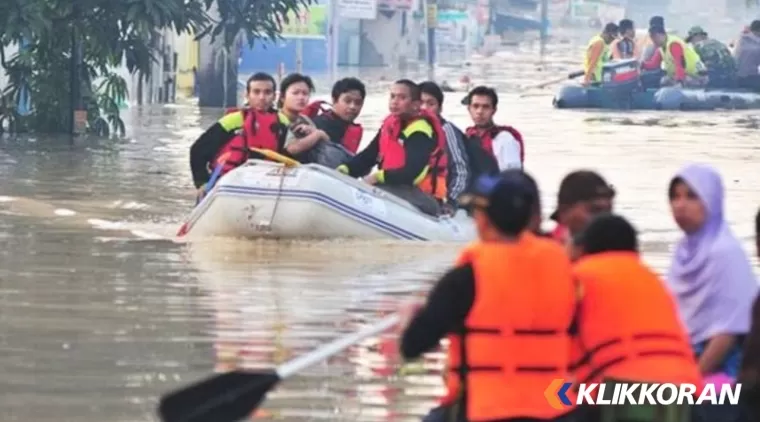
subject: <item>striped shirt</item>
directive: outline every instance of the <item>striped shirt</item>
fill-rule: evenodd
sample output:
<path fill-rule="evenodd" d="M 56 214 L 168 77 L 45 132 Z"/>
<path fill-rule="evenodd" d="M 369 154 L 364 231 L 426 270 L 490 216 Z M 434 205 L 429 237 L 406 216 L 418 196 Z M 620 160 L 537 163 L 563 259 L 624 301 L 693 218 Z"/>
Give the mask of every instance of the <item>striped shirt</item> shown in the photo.
<path fill-rule="evenodd" d="M 461 194 L 463 194 L 468 185 L 469 179 L 469 165 L 464 143 L 464 134 L 454 124 L 441 118 L 443 125 L 443 129 L 445 134 L 447 147 L 448 159 L 447 193 L 449 201 L 455 202 Z"/>

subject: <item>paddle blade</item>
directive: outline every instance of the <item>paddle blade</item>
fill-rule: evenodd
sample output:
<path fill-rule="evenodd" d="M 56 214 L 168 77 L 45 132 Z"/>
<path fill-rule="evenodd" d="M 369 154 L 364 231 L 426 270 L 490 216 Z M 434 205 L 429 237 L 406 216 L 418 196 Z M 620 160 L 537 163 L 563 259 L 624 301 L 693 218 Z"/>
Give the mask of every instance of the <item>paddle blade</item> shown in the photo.
<path fill-rule="evenodd" d="M 252 372 L 235 371 L 217 375 L 168 394 L 161 398 L 158 411 L 163 422 L 234 422 L 248 418 L 264 399 L 267 393 L 278 384 L 280 378 L 273 370 Z"/>

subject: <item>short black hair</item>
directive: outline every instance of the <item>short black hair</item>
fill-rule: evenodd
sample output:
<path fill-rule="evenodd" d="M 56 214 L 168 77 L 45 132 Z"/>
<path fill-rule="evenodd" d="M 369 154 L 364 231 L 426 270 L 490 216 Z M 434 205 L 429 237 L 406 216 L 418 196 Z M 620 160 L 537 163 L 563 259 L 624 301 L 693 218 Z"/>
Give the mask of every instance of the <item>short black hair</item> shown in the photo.
<path fill-rule="evenodd" d="M 439 108 L 442 108 L 444 99 L 444 94 L 440 87 L 436 83 L 432 81 L 426 81 L 419 84 L 420 91 L 431 96 L 435 98 L 438 103 Z"/>
<path fill-rule="evenodd" d="M 365 99 L 366 95 L 366 88 L 363 82 L 356 78 L 352 77 L 349 77 L 338 80 L 335 84 L 334 83 L 331 94 L 333 102 L 337 102 L 341 95 L 351 91 L 358 91 L 362 99 Z"/>
<path fill-rule="evenodd" d="M 577 239 L 577 243 L 582 247 L 584 254 L 592 254 L 615 251 L 634 252 L 638 252 L 638 245 L 637 232 L 631 223 L 621 216 L 613 214 L 603 214 L 593 218 L 589 224 Z"/>
<path fill-rule="evenodd" d="M 408 79 L 399 79 L 394 82 L 394 84 L 399 85 L 403 85 L 408 88 L 410 92 L 410 96 L 412 100 L 417 101 L 421 100 L 421 93 L 419 85 L 412 81 Z"/>
<path fill-rule="evenodd" d="M 312 79 L 308 76 L 298 73 L 292 73 L 285 77 L 281 82 L 280 93 L 282 97 L 290 86 L 296 83 L 302 82 L 306 84 L 311 92 L 314 92 L 315 86 Z"/>
<path fill-rule="evenodd" d="M 749 28 L 751 32 L 760 32 L 760 20 L 756 20 L 752 21 Z"/>
<path fill-rule="evenodd" d="M 660 26 L 650 26 L 649 30 L 649 34 L 652 35 L 664 35 L 667 33 L 664 27 Z"/>
<path fill-rule="evenodd" d="M 661 16 L 652 16 L 649 21 L 649 26 L 652 27 L 660 27 L 664 28 L 665 26 L 664 18 Z"/>
<path fill-rule="evenodd" d="M 248 78 L 246 85 L 246 92 L 250 92 L 250 86 L 251 82 L 259 82 L 257 81 L 270 82 L 272 85 L 272 89 L 273 93 L 276 90 L 277 86 L 275 79 L 269 74 L 264 72 L 257 72 Z"/>
<path fill-rule="evenodd" d="M 618 24 L 618 26 L 619 32 L 623 33 L 623 32 L 634 29 L 634 23 L 632 20 L 628 19 L 622 19 Z"/>
<path fill-rule="evenodd" d="M 760 237 L 760 210 L 759 208 L 755 218 L 755 233 L 757 237 Z"/>
<path fill-rule="evenodd" d="M 496 109 L 498 105 L 498 95 L 494 89 L 486 86 L 480 86 L 475 87 L 471 90 L 465 98 L 466 100 L 466 104 L 470 104 L 472 97 L 477 96 L 485 96 L 490 98 L 493 108 Z"/>
<path fill-rule="evenodd" d="M 608 23 L 604 26 L 603 33 L 608 34 L 612 34 L 616 35 L 619 31 L 619 30 L 618 26 L 614 23 L 610 22 L 611 23 Z"/>

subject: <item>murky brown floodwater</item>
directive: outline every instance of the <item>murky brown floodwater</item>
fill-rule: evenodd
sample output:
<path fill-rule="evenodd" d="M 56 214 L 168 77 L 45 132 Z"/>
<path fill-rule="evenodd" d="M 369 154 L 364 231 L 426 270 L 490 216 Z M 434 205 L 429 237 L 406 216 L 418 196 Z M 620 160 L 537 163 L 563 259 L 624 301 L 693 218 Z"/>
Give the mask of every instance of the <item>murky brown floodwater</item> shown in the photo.
<path fill-rule="evenodd" d="M 0 401 L 4 421 L 153 421 L 157 396 L 180 385 L 224 368 L 272 366 L 381 315 L 407 294 L 418 291 L 450 262 L 457 249 L 451 245 L 337 242 L 280 244 L 216 239 L 190 245 L 159 239 L 172 236 L 193 202 L 186 154 L 191 141 L 220 113 L 215 110 L 200 112 L 192 104 L 129 110 L 126 117 L 132 128 L 127 140 L 79 142 L 75 147 L 56 139 L 2 140 L 0 155 L 0 214 L 0 236 L 4 244 L 0 257 Z M 678 235 L 667 212 L 665 188 L 674 171 L 687 160 L 707 161 L 721 168 L 728 190 L 727 214 L 739 234 L 748 242 L 757 205 L 757 111 L 698 114 L 627 113 L 560 111 L 550 108 L 550 90 L 518 89 L 547 80 L 568 69 L 567 63 L 509 65 L 512 55 L 474 61 L 467 70 L 475 82 L 484 81 L 497 85 L 503 93 L 498 120 L 518 126 L 526 136 L 528 169 L 542 183 L 546 212 L 553 206 L 559 180 L 567 171 L 580 167 L 598 168 L 614 183 L 619 193 L 617 208 L 636 222 L 650 251 L 648 258 L 660 269 L 667 263 L 669 246 Z M 417 420 L 440 392 L 440 356 L 431 357 L 429 375 L 397 378 L 385 352 L 394 345 L 385 338 L 367 343 L 284 384 L 265 405 L 274 416 L 290 420 L 333 420 L 388 421 Z M 372 84 L 377 92 L 369 99 L 362 119 L 367 127 L 377 128 L 386 106 L 381 84 Z M 463 127 L 467 122 L 465 111 L 458 103 L 461 94 L 448 95 L 445 114 Z M 464 70 L 442 69 L 441 78 L 455 83 Z"/>

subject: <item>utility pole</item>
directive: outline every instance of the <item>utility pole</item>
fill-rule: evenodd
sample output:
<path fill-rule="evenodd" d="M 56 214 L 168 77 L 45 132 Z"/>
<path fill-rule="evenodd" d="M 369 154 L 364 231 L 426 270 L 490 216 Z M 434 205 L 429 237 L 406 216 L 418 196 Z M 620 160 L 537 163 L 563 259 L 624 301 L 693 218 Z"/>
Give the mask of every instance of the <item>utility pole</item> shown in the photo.
<path fill-rule="evenodd" d="M 545 56 L 546 50 L 546 45 L 548 37 L 548 28 L 549 24 L 548 15 L 548 0 L 542 0 L 540 8 L 541 16 L 540 44 L 540 56 L 542 60 Z"/>

